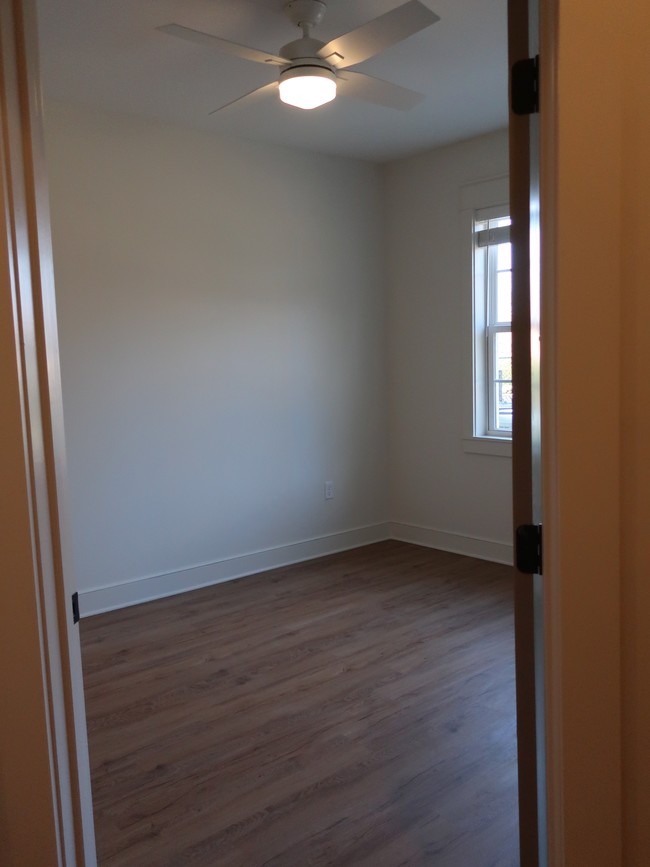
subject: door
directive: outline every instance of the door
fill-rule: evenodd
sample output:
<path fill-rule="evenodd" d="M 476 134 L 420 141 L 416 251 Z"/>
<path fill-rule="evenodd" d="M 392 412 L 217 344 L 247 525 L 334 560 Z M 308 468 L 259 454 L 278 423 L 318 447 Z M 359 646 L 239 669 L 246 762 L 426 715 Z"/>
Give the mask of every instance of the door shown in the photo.
<path fill-rule="evenodd" d="M 517 100 L 511 98 L 510 127 L 510 169 L 513 263 L 513 367 L 514 389 L 513 444 L 513 528 L 541 526 L 540 308 L 539 122 L 536 106 L 516 106 Z M 515 634 L 521 867 L 547 867 L 545 792 L 543 632 L 542 576 L 528 572 L 542 566 L 520 564 L 527 572 L 517 572 L 515 588 Z M 538 0 L 508 0 L 509 67 L 538 55 Z M 523 66 L 524 98 L 527 84 L 534 81 L 535 65 Z M 529 537 L 535 542 L 534 530 Z"/>

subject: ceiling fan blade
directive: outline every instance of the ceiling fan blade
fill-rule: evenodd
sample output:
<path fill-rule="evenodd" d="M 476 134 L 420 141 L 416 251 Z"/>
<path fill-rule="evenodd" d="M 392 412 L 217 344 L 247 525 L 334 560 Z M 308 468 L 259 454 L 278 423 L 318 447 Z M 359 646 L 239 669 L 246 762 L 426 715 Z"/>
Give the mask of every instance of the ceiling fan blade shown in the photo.
<path fill-rule="evenodd" d="M 278 88 L 278 81 L 274 81 L 270 83 L 257 88 L 213 110 L 208 113 L 211 115 L 244 100 L 253 101 L 257 98 L 265 95 Z"/>
<path fill-rule="evenodd" d="M 424 29 L 439 20 L 438 16 L 418 0 L 409 1 L 346 34 L 332 40 L 320 49 L 319 56 L 326 59 L 336 67 L 343 69 L 362 62 L 391 46 Z"/>
<path fill-rule="evenodd" d="M 175 23 L 171 23 L 157 28 L 159 31 L 199 44 L 217 49 L 247 60 L 266 64 L 285 65 L 288 61 L 278 56 L 256 49 L 252 48 L 200 31 L 195 30 Z"/>
<path fill-rule="evenodd" d="M 383 106 L 400 110 L 407 110 L 411 109 L 425 98 L 424 95 L 403 87 L 351 70 L 345 70 L 337 74 L 338 88 L 343 95 L 361 99 Z"/>

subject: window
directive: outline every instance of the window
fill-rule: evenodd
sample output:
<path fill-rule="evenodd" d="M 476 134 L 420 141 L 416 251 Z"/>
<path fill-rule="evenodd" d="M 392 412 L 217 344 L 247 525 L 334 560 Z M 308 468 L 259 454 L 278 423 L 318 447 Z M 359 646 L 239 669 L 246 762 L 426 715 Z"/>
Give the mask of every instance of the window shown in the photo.
<path fill-rule="evenodd" d="M 463 309 L 463 340 L 462 349 L 463 383 L 462 448 L 470 453 L 510 457 L 512 452 L 511 284 L 509 193 L 508 176 L 502 175 L 469 183 L 460 187 L 460 275 Z"/>
<path fill-rule="evenodd" d="M 512 388 L 511 271 L 510 218 L 503 208 L 479 210 L 475 215 L 473 235 L 474 241 L 474 331 L 475 335 L 474 364 L 474 436 L 512 438 Z"/>

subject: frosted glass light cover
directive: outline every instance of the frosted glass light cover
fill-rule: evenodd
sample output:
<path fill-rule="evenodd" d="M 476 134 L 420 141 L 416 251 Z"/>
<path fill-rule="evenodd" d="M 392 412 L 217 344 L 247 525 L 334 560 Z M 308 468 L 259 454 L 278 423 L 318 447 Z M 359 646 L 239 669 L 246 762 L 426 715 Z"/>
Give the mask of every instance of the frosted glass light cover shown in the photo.
<path fill-rule="evenodd" d="M 336 82 L 332 77 L 312 74 L 305 75 L 296 75 L 282 79 L 279 84 L 280 98 L 285 103 L 303 109 L 313 109 L 332 101 L 336 95 Z"/>

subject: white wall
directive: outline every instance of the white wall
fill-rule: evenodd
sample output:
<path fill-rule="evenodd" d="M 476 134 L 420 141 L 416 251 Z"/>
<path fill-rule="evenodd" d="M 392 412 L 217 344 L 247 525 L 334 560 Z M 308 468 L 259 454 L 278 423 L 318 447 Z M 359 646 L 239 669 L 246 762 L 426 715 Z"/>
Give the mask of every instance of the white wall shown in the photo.
<path fill-rule="evenodd" d="M 382 263 L 381 182 L 379 170 L 368 164 L 226 139 L 122 116 L 49 105 L 46 120 L 75 570 L 85 611 L 97 610 L 382 537 L 386 531 L 385 306 Z M 334 480 L 335 499 L 324 501 L 324 481 Z M 284 547 L 325 535 L 322 543 Z"/>
<path fill-rule="evenodd" d="M 69 471 L 74 567 L 85 613 L 137 601 L 391 536 L 507 562 L 511 556 L 510 460 L 462 451 L 463 295 L 459 215 L 461 185 L 507 172 L 507 139 L 504 131 L 379 168 L 370 164 L 218 137 L 126 116 L 49 104 L 46 123 Z M 324 501 L 324 481 L 334 480 L 335 499 Z"/>
<path fill-rule="evenodd" d="M 387 226 L 390 340 L 389 361 L 390 378 L 389 409 L 391 517 L 398 537 L 505 560 L 511 558 L 511 459 L 463 451 L 463 400 L 467 399 L 463 378 L 467 361 L 465 322 L 467 295 L 470 291 L 461 260 L 463 245 L 459 229 L 462 186 L 508 173 L 508 136 L 505 130 L 390 164 L 385 168 L 385 203 Z"/>

